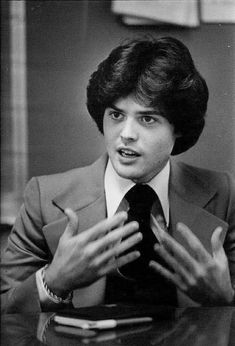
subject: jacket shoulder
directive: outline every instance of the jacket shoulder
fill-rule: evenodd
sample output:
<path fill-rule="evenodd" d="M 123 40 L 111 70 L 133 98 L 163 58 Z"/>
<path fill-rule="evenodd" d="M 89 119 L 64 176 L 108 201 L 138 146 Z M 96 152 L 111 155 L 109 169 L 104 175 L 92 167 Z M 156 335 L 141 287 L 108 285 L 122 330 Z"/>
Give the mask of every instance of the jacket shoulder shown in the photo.
<path fill-rule="evenodd" d="M 41 191 L 46 191 L 49 193 L 50 191 L 55 195 L 62 193 L 63 191 L 68 189 L 71 185 L 80 184 L 82 180 L 89 176 L 90 170 L 91 170 L 90 166 L 86 166 L 84 167 L 76 168 L 63 172 L 48 175 L 44 175 L 36 177 L 36 179 L 38 182 Z"/>
<path fill-rule="evenodd" d="M 235 194 L 235 180 L 232 174 L 228 172 L 224 171 L 220 171 L 207 169 L 187 164 L 183 162 L 176 163 L 181 173 L 181 176 L 185 183 L 189 185 L 193 184 L 199 187 L 205 191 L 214 190 L 218 193 L 225 194 Z"/>
<path fill-rule="evenodd" d="M 89 165 L 82 167 L 73 169 L 60 173 L 53 174 L 36 177 L 41 193 L 47 195 L 47 197 L 52 199 L 56 196 L 71 192 L 71 193 L 75 190 L 84 190 L 84 187 L 87 186 L 93 182 L 97 182 L 102 181 L 106 165 L 106 161 L 105 157 L 101 157 L 96 161 Z"/>
<path fill-rule="evenodd" d="M 190 177 L 194 180 L 200 182 L 200 181 L 208 184 L 209 183 L 217 186 L 218 182 L 227 184 L 227 181 L 234 181 L 234 178 L 231 173 L 224 171 L 220 171 L 207 169 L 187 164 L 183 162 L 179 162 L 180 163 L 177 163 L 178 167 L 180 168 L 182 172 Z"/>

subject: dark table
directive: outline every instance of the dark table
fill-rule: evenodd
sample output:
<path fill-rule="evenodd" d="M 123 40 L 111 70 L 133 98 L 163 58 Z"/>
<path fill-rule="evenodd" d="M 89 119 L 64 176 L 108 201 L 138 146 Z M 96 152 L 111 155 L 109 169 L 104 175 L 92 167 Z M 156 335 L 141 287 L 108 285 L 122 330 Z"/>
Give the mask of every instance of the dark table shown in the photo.
<path fill-rule="evenodd" d="M 101 345 L 112 346 L 116 345 L 139 346 L 158 345 L 171 346 L 175 345 L 180 346 L 230 346 L 235 345 L 235 308 L 229 307 L 218 307 L 214 308 L 198 308 L 174 309 L 169 318 L 149 324 L 129 327 L 101 332 L 87 331 L 76 328 L 60 326 L 55 324 L 52 317 L 54 313 L 43 313 L 35 315 L 25 315 L 21 314 L 3 315 L 1 319 L 1 345 L 15 345 L 19 346 L 24 345 L 54 345 L 58 346 L 83 345 Z"/>

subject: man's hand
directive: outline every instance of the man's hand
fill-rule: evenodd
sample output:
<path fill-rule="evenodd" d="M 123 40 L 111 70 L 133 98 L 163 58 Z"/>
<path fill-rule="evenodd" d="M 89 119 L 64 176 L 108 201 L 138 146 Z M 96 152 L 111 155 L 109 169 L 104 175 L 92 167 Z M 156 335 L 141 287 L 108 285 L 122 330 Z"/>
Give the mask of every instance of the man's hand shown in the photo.
<path fill-rule="evenodd" d="M 130 235 L 137 231 L 139 226 L 137 222 L 133 222 L 123 225 L 127 218 L 127 213 L 123 212 L 119 213 L 108 219 L 103 220 L 91 228 L 78 234 L 78 225 L 79 221 L 75 213 L 70 209 L 66 209 L 65 212 L 69 220 L 68 224 L 65 231 L 61 237 L 55 254 L 52 262 L 45 272 L 45 279 L 50 289 L 59 296 L 63 297 L 69 292 L 75 289 L 87 286 L 94 282 L 101 277 L 107 274 L 114 269 L 122 266 L 138 258 L 141 254 L 136 251 L 131 252 L 122 256 L 120 255 L 139 242 L 142 238 L 142 234 L 138 232 L 133 235 Z M 121 242 L 121 239 L 128 236 L 129 237 Z"/>
<path fill-rule="evenodd" d="M 161 245 L 155 244 L 155 251 L 164 259 L 171 269 L 169 270 L 152 260 L 149 265 L 158 272 L 175 284 L 178 288 L 192 299 L 204 305 L 220 305 L 229 304 L 233 302 L 234 291 L 232 287 L 231 282 L 227 258 L 223 248 L 223 245 L 220 239 L 222 228 L 218 226 L 214 231 L 211 238 L 212 254 L 209 254 L 200 241 L 191 231 L 187 226 L 182 223 L 177 223 L 177 230 L 190 248 L 190 253 L 166 232 L 160 230 L 161 241 Z"/>

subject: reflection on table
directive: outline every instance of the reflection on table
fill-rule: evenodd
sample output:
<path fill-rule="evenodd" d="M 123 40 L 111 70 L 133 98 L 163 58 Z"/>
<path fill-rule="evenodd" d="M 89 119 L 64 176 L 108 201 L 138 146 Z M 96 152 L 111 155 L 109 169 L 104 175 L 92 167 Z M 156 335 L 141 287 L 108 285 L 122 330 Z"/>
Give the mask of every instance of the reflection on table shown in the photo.
<path fill-rule="evenodd" d="M 217 346 L 230 346 L 235 345 L 235 308 L 222 307 L 216 308 L 199 308 L 173 309 L 169 319 L 155 321 L 154 323 L 98 332 L 90 330 L 84 330 L 77 328 L 64 326 L 56 324 L 53 320 L 53 313 L 43 313 L 36 315 L 27 315 L 19 314 L 2 316 L 1 323 L 1 345 L 54 345 L 59 346 L 78 345 L 92 345 L 96 344 L 110 346 L 118 345 L 133 346 L 163 345 L 168 346 L 176 345 L 181 346 L 206 346 L 210 345 Z"/>

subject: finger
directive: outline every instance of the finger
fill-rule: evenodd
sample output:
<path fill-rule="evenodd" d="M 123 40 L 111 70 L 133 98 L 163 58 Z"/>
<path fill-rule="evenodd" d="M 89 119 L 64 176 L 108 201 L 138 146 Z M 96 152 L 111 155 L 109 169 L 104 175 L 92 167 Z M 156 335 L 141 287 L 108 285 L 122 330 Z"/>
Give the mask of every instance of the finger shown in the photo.
<path fill-rule="evenodd" d="M 164 233 L 168 232 L 166 231 L 168 230 L 164 229 L 161 227 L 159 222 L 151 215 L 151 221 L 153 224 L 154 228 L 156 228 L 158 233 L 158 239 L 161 244 L 161 237 L 164 237 Z"/>
<path fill-rule="evenodd" d="M 195 273 L 197 264 L 196 260 L 190 255 L 186 249 L 173 238 L 168 234 L 165 231 L 164 237 L 162 234 L 161 241 L 164 247 L 169 252 L 167 253 L 171 253 L 174 258 L 183 266 L 187 269 L 187 271 Z"/>
<path fill-rule="evenodd" d="M 191 272 L 188 272 L 172 255 L 162 246 L 158 244 L 155 244 L 154 249 L 164 260 L 174 272 L 181 276 L 182 280 L 190 284 L 192 280 L 192 277 Z"/>
<path fill-rule="evenodd" d="M 143 236 L 142 237 L 142 233 L 139 232 L 129 237 L 127 240 L 123 241 L 122 242 L 117 244 L 113 247 L 101 254 L 97 259 L 97 265 L 101 266 L 102 264 L 106 264 L 110 259 L 119 257 L 121 254 L 131 248 L 142 240 Z"/>
<path fill-rule="evenodd" d="M 115 229 L 119 227 L 126 221 L 127 217 L 127 213 L 125 212 L 121 212 L 116 214 L 112 217 L 101 221 L 86 231 L 80 234 L 80 236 L 85 243 L 87 243 L 91 241 L 93 241 L 109 232 L 111 231 L 109 230 Z"/>
<path fill-rule="evenodd" d="M 211 237 L 211 243 L 213 256 L 218 257 L 224 257 L 225 253 L 223 248 L 223 244 L 221 238 L 222 233 L 223 229 L 223 228 L 219 226 L 214 231 Z"/>
<path fill-rule="evenodd" d="M 141 241 L 142 241 L 143 237 L 142 233 L 140 231 L 132 236 L 128 237 L 128 238 L 117 245 L 116 244 L 116 248 L 114 248 L 114 253 L 116 257 L 118 257 L 123 253 L 130 249 L 134 246 Z"/>
<path fill-rule="evenodd" d="M 101 238 L 100 238 L 91 244 L 90 245 L 90 250 L 94 250 L 92 252 L 93 257 L 94 256 L 104 252 L 108 249 L 112 249 L 114 245 L 121 242 L 121 240 L 124 236 L 126 237 L 135 232 L 138 230 L 139 226 L 137 222 L 133 221 L 108 233 L 108 234 Z"/>
<path fill-rule="evenodd" d="M 210 255 L 204 247 L 200 241 L 190 229 L 189 227 L 188 227 L 184 224 L 179 222 L 176 227 L 178 231 L 186 242 L 189 247 L 192 251 L 192 256 L 193 254 L 194 258 L 204 263 L 205 261 L 206 263 L 211 260 L 211 256 Z"/>
<path fill-rule="evenodd" d="M 154 261 L 150 261 L 149 266 L 151 268 L 164 277 L 175 285 L 181 290 L 184 291 L 186 291 L 187 287 L 186 285 L 178 275 L 172 273 L 167 269 L 165 268 L 160 264 Z"/>
<path fill-rule="evenodd" d="M 109 263 L 101 269 L 100 274 L 101 276 L 106 275 L 112 271 L 125 265 L 132 262 L 140 257 L 140 252 L 136 251 L 134 251 L 118 258 L 116 258 L 113 256 L 111 261 L 109 261 Z"/>
<path fill-rule="evenodd" d="M 138 258 L 140 257 L 140 252 L 138 251 L 135 251 L 131 252 L 118 258 L 116 258 L 116 268 L 120 268 L 125 265 L 132 262 Z"/>
<path fill-rule="evenodd" d="M 78 224 L 78 218 L 76 214 L 72 209 L 68 208 L 66 208 L 64 212 L 68 218 L 68 223 L 64 233 L 63 236 L 67 236 L 70 237 L 77 234 Z"/>

